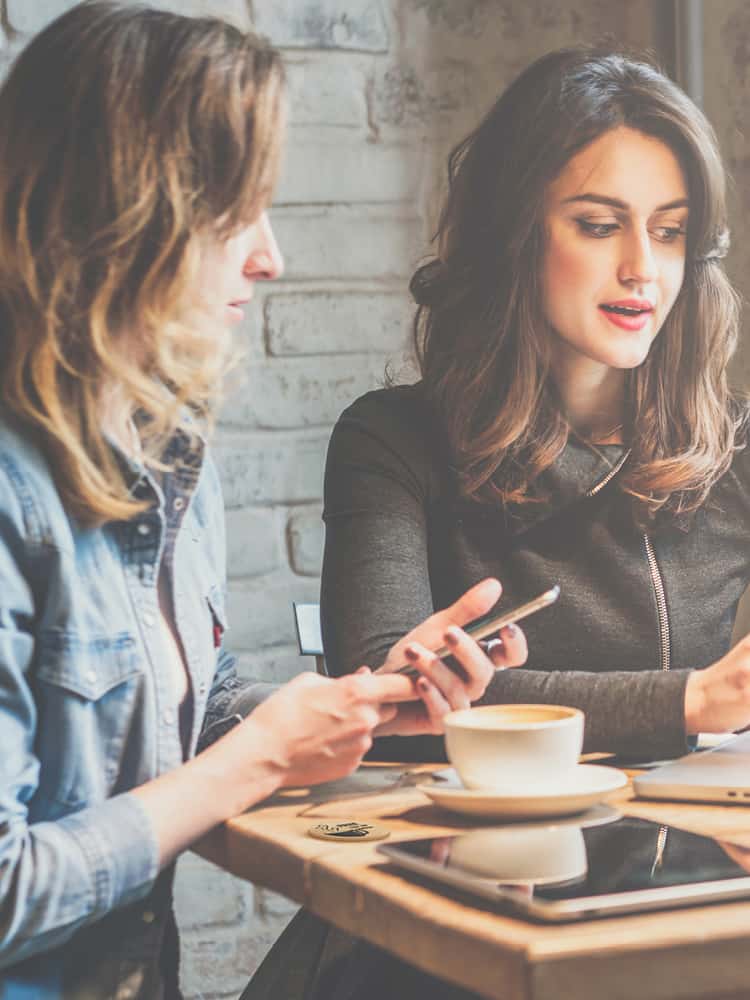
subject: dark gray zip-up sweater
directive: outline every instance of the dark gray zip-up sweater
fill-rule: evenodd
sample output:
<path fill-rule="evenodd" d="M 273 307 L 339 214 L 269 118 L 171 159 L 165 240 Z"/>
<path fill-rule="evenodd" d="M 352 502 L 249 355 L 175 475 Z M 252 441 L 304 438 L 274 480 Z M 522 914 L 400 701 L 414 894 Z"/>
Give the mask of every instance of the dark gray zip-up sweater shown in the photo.
<path fill-rule="evenodd" d="M 526 666 L 496 674 L 484 701 L 558 703 L 580 707 L 586 714 L 585 750 L 607 750 L 634 757 L 665 757 L 685 753 L 684 692 L 689 670 L 708 666 L 727 652 L 737 604 L 750 576 L 750 449 L 738 449 L 731 468 L 686 528 L 670 524 L 647 536 L 632 526 L 617 474 L 626 452 L 622 446 L 592 447 L 572 437 L 554 464 L 540 478 L 538 489 L 549 495 L 549 502 L 504 510 L 467 501 L 458 495 L 438 422 L 430 415 L 419 384 L 372 392 L 359 399 L 340 417 L 329 446 L 325 490 L 326 543 L 322 587 L 322 622 L 327 665 L 333 675 L 382 662 L 390 646 L 434 610 L 447 606 L 470 586 L 486 576 L 498 576 L 505 589 L 499 607 L 511 607 L 558 583 L 562 586 L 559 602 L 522 623 L 530 648 Z M 383 755 L 433 760 L 443 747 L 433 737 L 381 740 Z"/>

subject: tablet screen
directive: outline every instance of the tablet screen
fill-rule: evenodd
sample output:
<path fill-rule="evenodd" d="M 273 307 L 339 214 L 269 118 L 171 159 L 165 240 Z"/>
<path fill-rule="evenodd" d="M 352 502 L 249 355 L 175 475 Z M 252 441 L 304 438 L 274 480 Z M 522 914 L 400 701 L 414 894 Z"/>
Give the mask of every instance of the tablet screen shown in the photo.
<path fill-rule="evenodd" d="M 717 840 L 638 818 L 623 817 L 605 825 L 585 829 L 573 823 L 556 825 L 485 827 L 455 836 L 394 844 L 383 852 L 395 857 L 396 852 L 411 855 L 446 871 L 499 886 L 523 888 L 525 894 L 540 900 L 564 900 L 749 877 L 750 852 L 739 848 L 725 849 Z M 748 858 L 745 867 L 732 857 Z"/>

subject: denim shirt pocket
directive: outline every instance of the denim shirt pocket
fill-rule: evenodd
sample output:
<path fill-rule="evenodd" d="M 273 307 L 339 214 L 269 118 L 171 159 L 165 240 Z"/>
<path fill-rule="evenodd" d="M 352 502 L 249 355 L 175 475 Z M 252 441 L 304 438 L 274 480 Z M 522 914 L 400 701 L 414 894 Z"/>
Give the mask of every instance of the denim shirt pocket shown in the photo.
<path fill-rule="evenodd" d="M 105 799 L 115 791 L 143 682 L 143 673 L 136 640 L 130 633 L 122 632 L 111 635 L 92 635 L 71 629 L 47 629 L 40 632 L 36 668 L 38 716 L 36 751 L 41 763 L 39 793 L 48 803 L 56 803 L 67 811 Z M 133 737 L 140 740 L 142 733 L 136 732 Z"/>

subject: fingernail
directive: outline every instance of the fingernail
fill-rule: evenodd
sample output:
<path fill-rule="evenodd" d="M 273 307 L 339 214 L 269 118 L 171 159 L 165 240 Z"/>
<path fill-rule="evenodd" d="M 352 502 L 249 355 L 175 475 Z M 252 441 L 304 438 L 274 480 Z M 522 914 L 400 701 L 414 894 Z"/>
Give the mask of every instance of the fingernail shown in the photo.
<path fill-rule="evenodd" d="M 413 661 L 419 659 L 419 654 L 415 648 L 408 644 L 404 651 L 404 653 L 407 659 Z"/>
<path fill-rule="evenodd" d="M 513 623 L 509 623 L 511 624 L 506 625 L 503 631 L 505 632 L 508 637 L 513 637 L 519 632 L 518 626 Z"/>
<path fill-rule="evenodd" d="M 503 645 L 503 640 L 500 638 L 492 638 L 492 639 L 484 641 L 481 644 L 488 654 L 496 650 L 502 649 Z"/>
<path fill-rule="evenodd" d="M 423 692 L 428 692 L 430 685 L 424 677 L 420 677 L 416 683 L 419 690 Z"/>
<path fill-rule="evenodd" d="M 444 634 L 444 640 L 446 644 L 451 647 L 457 646 L 459 642 L 458 630 L 454 627 L 450 627 Z"/>

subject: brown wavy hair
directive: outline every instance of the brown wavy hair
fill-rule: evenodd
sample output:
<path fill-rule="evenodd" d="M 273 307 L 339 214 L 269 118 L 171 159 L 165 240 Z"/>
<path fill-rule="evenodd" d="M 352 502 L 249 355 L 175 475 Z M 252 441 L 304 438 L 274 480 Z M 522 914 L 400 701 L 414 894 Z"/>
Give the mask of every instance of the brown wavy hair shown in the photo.
<path fill-rule="evenodd" d="M 690 205 L 685 276 L 681 291 L 643 365 L 627 373 L 627 428 L 632 450 L 618 482 L 631 497 L 636 522 L 647 523 L 660 511 L 674 515 L 695 511 L 730 464 L 740 422 L 728 390 L 726 369 L 738 336 L 738 300 L 720 262 L 728 247 L 724 171 L 713 130 L 702 113 L 681 89 L 650 63 L 619 52 L 577 47 L 549 53 L 527 68 L 503 94 L 479 126 L 453 150 L 449 160 L 449 192 L 439 220 L 436 255 L 417 270 L 409 286 L 418 305 L 413 333 L 425 388 L 446 429 L 463 494 L 482 502 L 530 503 L 530 486 L 564 448 L 570 431 L 550 376 L 549 329 L 544 315 L 540 279 L 545 242 L 543 212 L 545 190 L 574 155 L 611 128 L 626 126 L 665 142 L 680 160 L 688 183 Z"/>
<path fill-rule="evenodd" d="M 189 328 L 178 319 L 200 262 L 199 236 L 209 233 L 224 237 L 256 218 L 268 204 L 277 172 L 284 116 L 283 71 L 279 54 L 257 38 L 215 18 L 189 18 L 137 5 L 88 0 L 54 21 L 22 51 L 0 91 L 0 380 L 4 412 L 34 434 L 47 455 L 66 509 L 85 524 L 131 517 L 143 507 L 129 495 L 126 479 L 102 427 L 102 396 L 115 385 L 129 415 L 137 412 L 147 461 L 155 465 L 166 441 L 180 426 L 193 436 L 209 425 L 230 353 L 225 330 Z"/>

